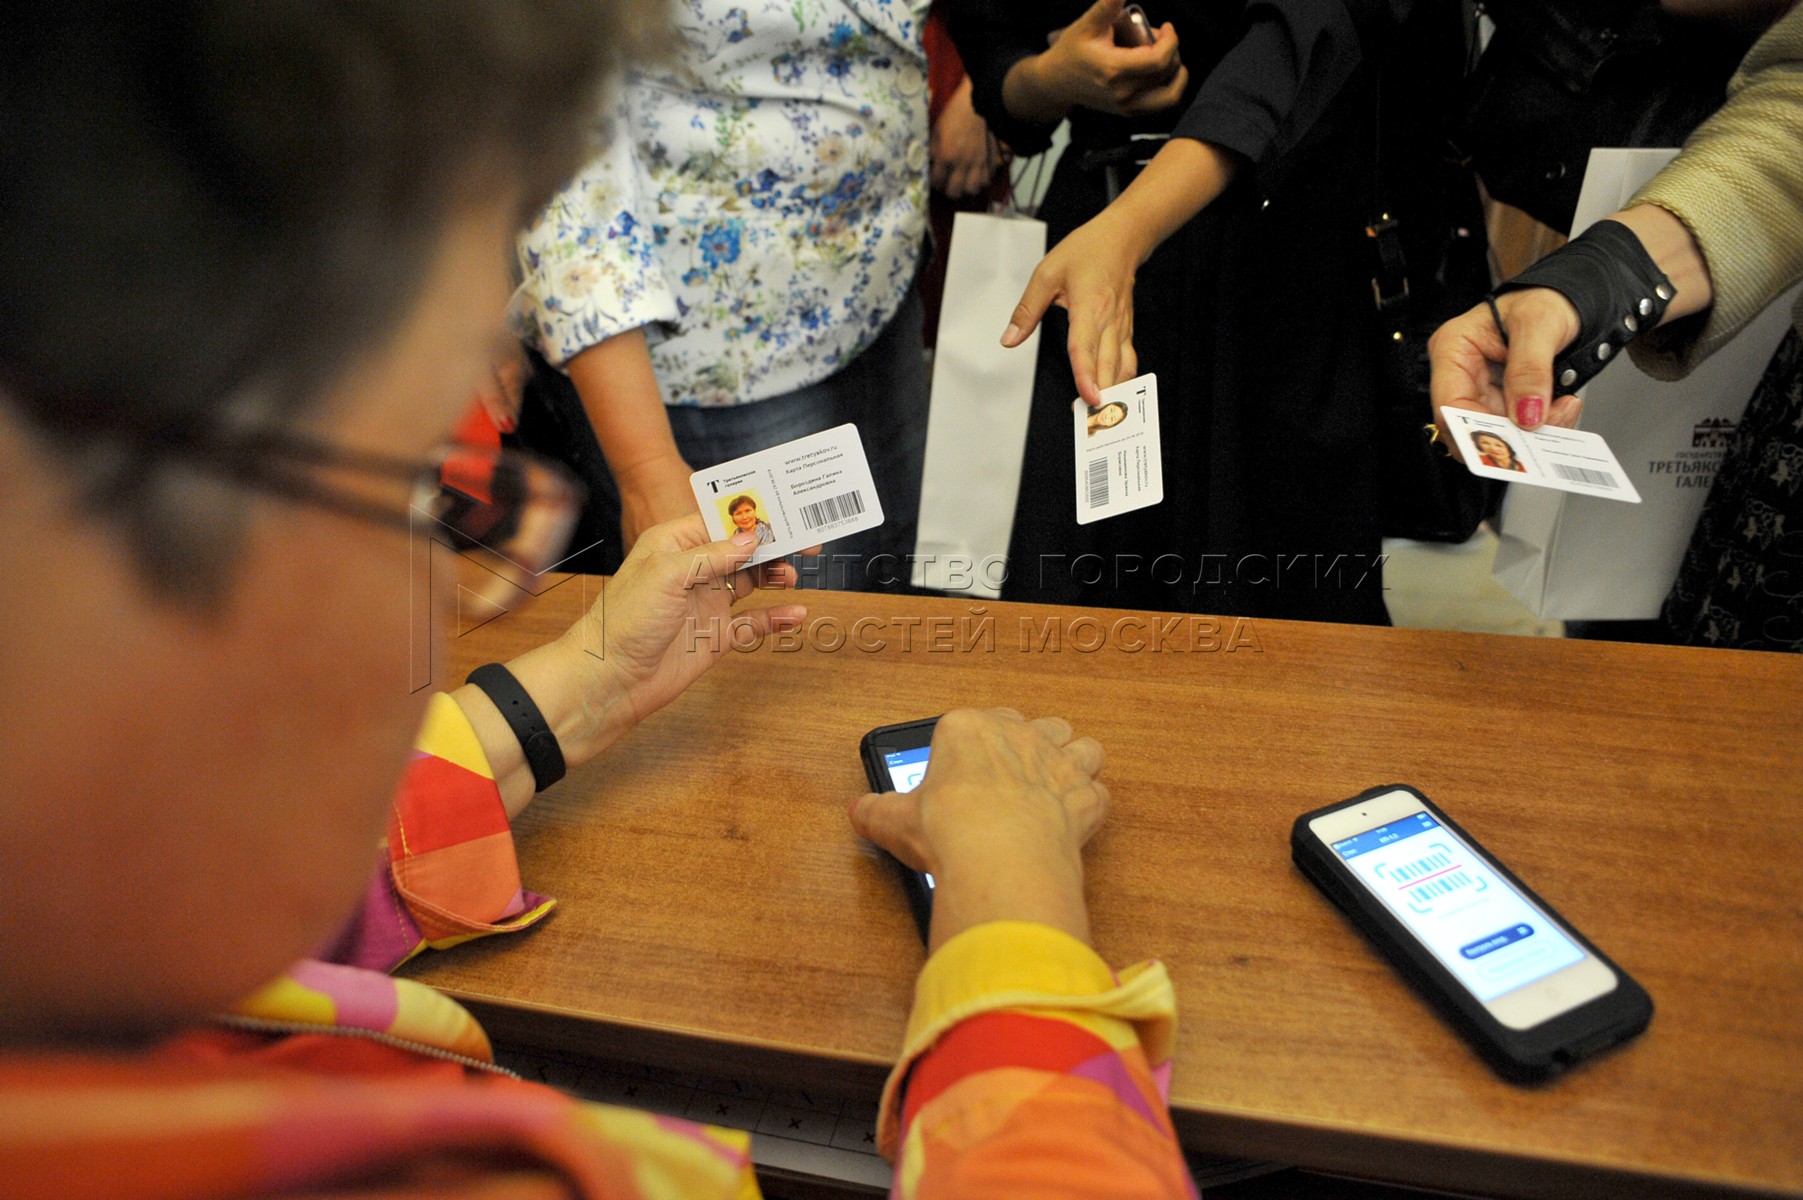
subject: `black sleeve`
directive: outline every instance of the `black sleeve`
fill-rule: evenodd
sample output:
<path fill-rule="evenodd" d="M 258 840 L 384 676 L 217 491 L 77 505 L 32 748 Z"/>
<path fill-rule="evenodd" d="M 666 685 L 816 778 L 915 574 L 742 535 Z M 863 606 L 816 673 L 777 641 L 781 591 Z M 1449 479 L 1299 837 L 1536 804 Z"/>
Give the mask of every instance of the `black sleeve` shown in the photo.
<path fill-rule="evenodd" d="M 1244 9 L 1238 37 L 1205 80 L 1172 134 L 1220 145 L 1257 164 L 1303 139 L 1364 60 L 1375 56 L 1412 7 L 1411 0 L 1252 0 Z"/>
<path fill-rule="evenodd" d="M 972 82 L 973 105 L 995 135 L 1018 155 L 1033 155 L 1048 147 L 1057 124 L 1021 120 L 1009 115 L 1003 102 L 1003 83 L 1010 69 L 1023 59 L 1045 51 L 1047 30 L 1061 25 L 1041 2 L 1021 3 L 1016 0 L 937 0 L 935 7 L 943 12 L 947 29 Z"/>

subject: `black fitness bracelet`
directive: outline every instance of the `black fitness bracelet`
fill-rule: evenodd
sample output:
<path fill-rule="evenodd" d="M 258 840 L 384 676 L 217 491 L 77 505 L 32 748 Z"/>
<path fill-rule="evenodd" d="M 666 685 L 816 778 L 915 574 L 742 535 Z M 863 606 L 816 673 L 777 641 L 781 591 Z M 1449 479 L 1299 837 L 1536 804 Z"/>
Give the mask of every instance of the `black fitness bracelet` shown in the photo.
<path fill-rule="evenodd" d="M 1509 340 L 1493 301 L 1496 296 L 1532 287 L 1548 287 L 1564 295 L 1579 313 L 1580 331 L 1574 343 L 1553 363 L 1557 394 L 1568 394 L 1589 381 L 1641 332 L 1657 327 L 1676 292 L 1669 278 L 1658 268 L 1633 232 L 1617 221 L 1605 220 L 1596 223 L 1562 249 L 1532 265 L 1510 281 L 1497 287 L 1487 299 L 1505 343 Z"/>
<path fill-rule="evenodd" d="M 559 743 L 539 709 L 511 672 L 497 662 L 478 667 L 468 675 L 466 683 L 476 686 L 488 696 L 506 720 L 519 742 L 534 778 L 536 791 L 541 792 L 565 777 L 566 765 Z"/>

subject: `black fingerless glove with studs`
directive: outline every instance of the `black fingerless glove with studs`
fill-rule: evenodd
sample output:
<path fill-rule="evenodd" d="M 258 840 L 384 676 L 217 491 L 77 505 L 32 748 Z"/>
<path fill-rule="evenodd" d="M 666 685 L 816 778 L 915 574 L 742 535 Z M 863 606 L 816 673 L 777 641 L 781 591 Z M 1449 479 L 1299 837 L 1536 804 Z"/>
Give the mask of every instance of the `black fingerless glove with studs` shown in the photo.
<path fill-rule="evenodd" d="M 1495 297 L 1528 288 L 1547 287 L 1559 292 L 1573 304 L 1580 317 L 1580 332 L 1572 345 L 1554 361 L 1555 394 L 1570 394 L 1593 378 L 1637 335 L 1658 325 L 1676 292 L 1672 282 L 1659 269 L 1634 233 L 1617 221 L 1603 219 L 1556 252 L 1495 289 L 1488 299 L 1505 344 L 1509 339 L 1494 303 Z"/>

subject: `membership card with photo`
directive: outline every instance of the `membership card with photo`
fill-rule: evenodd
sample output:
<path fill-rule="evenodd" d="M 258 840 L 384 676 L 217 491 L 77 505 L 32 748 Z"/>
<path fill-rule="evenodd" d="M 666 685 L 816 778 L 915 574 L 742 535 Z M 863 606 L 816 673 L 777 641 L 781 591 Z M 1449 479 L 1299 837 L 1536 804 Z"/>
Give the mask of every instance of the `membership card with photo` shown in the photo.
<path fill-rule="evenodd" d="M 1075 447 L 1076 523 L 1086 524 L 1156 505 L 1164 500 L 1156 377 L 1149 373 L 1101 391 L 1102 405 L 1092 410 L 1080 397 L 1072 404 Z"/>
<path fill-rule="evenodd" d="M 1641 503 L 1640 495 L 1605 440 L 1597 434 L 1548 426 L 1525 432 L 1505 417 L 1448 407 L 1441 410 L 1466 466 L 1478 476 L 1632 503 Z"/>
<path fill-rule="evenodd" d="M 720 541 L 743 531 L 753 534 L 760 543 L 749 563 L 761 563 L 883 524 L 884 515 L 856 426 L 849 423 L 693 473 L 690 483 L 711 537 Z"/>

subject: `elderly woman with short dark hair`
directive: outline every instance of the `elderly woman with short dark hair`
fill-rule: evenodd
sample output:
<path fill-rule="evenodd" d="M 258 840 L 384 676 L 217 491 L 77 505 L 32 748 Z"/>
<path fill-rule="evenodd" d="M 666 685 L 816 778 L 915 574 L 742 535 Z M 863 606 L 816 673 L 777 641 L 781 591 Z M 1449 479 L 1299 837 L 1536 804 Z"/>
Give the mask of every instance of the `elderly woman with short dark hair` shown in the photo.
<path fill-rule="evenodd" d="M 9 1197 L 331 1195 L 734 1197 L 755 1195 L 745 1135 L 581 1103 L 498 1070 L 480 1027 L 445 996 L 383 972 L 413 954 L 532 925 L 553 905 L 519 879 L 508 820 L 541 789 L 671 701 L 731 644 L 797 625 L 806 610 L 747 598 L 796 581 L 785 563 L 746 568 L 754 538 L 709 543 L 698 516 L 652 528 L 606 588 L 607 612 L 446 695 L 410 695 L 396 660 L 409 628 L 408 589 L 394 571 L 417 508 L 436 518 L 435 535 L 502 550 L 528 568 L 555 561 L 574 497 L 544 464 L 443 444 L 491 358 L 510 285 L 503 252 L 517 223 L 576 162 L 576 132 L 596 81 L 655 15 L 623 0 L 439 0 L 438 4 L 191 0 L 146 5 L 66 0 L 12 7 L 0 48 L 0 509 L 10 559 L 0 589 L 11 632 L 0 646 L 0 882 L 0 1187 Z M 921 788 L 854 804 L 853 827 L 941 881 L 932 957 L 882 1129 L 904 1166 L 897 1194 L 1034 1195 L 1069 1177 L 1073 1164 L 1138 1194 L 1183 1195 L 1189 1186 L 1151 1072 L 1171 1052 L 1171 990 L 1156 966 L 1113 975 L 1088 946 L 1080 850 L 1105 808 L 1100 747 L 1055 718 L 948 713 Z M 683 630 L 714 621 L 750 638 L 684 639 Z"/>

